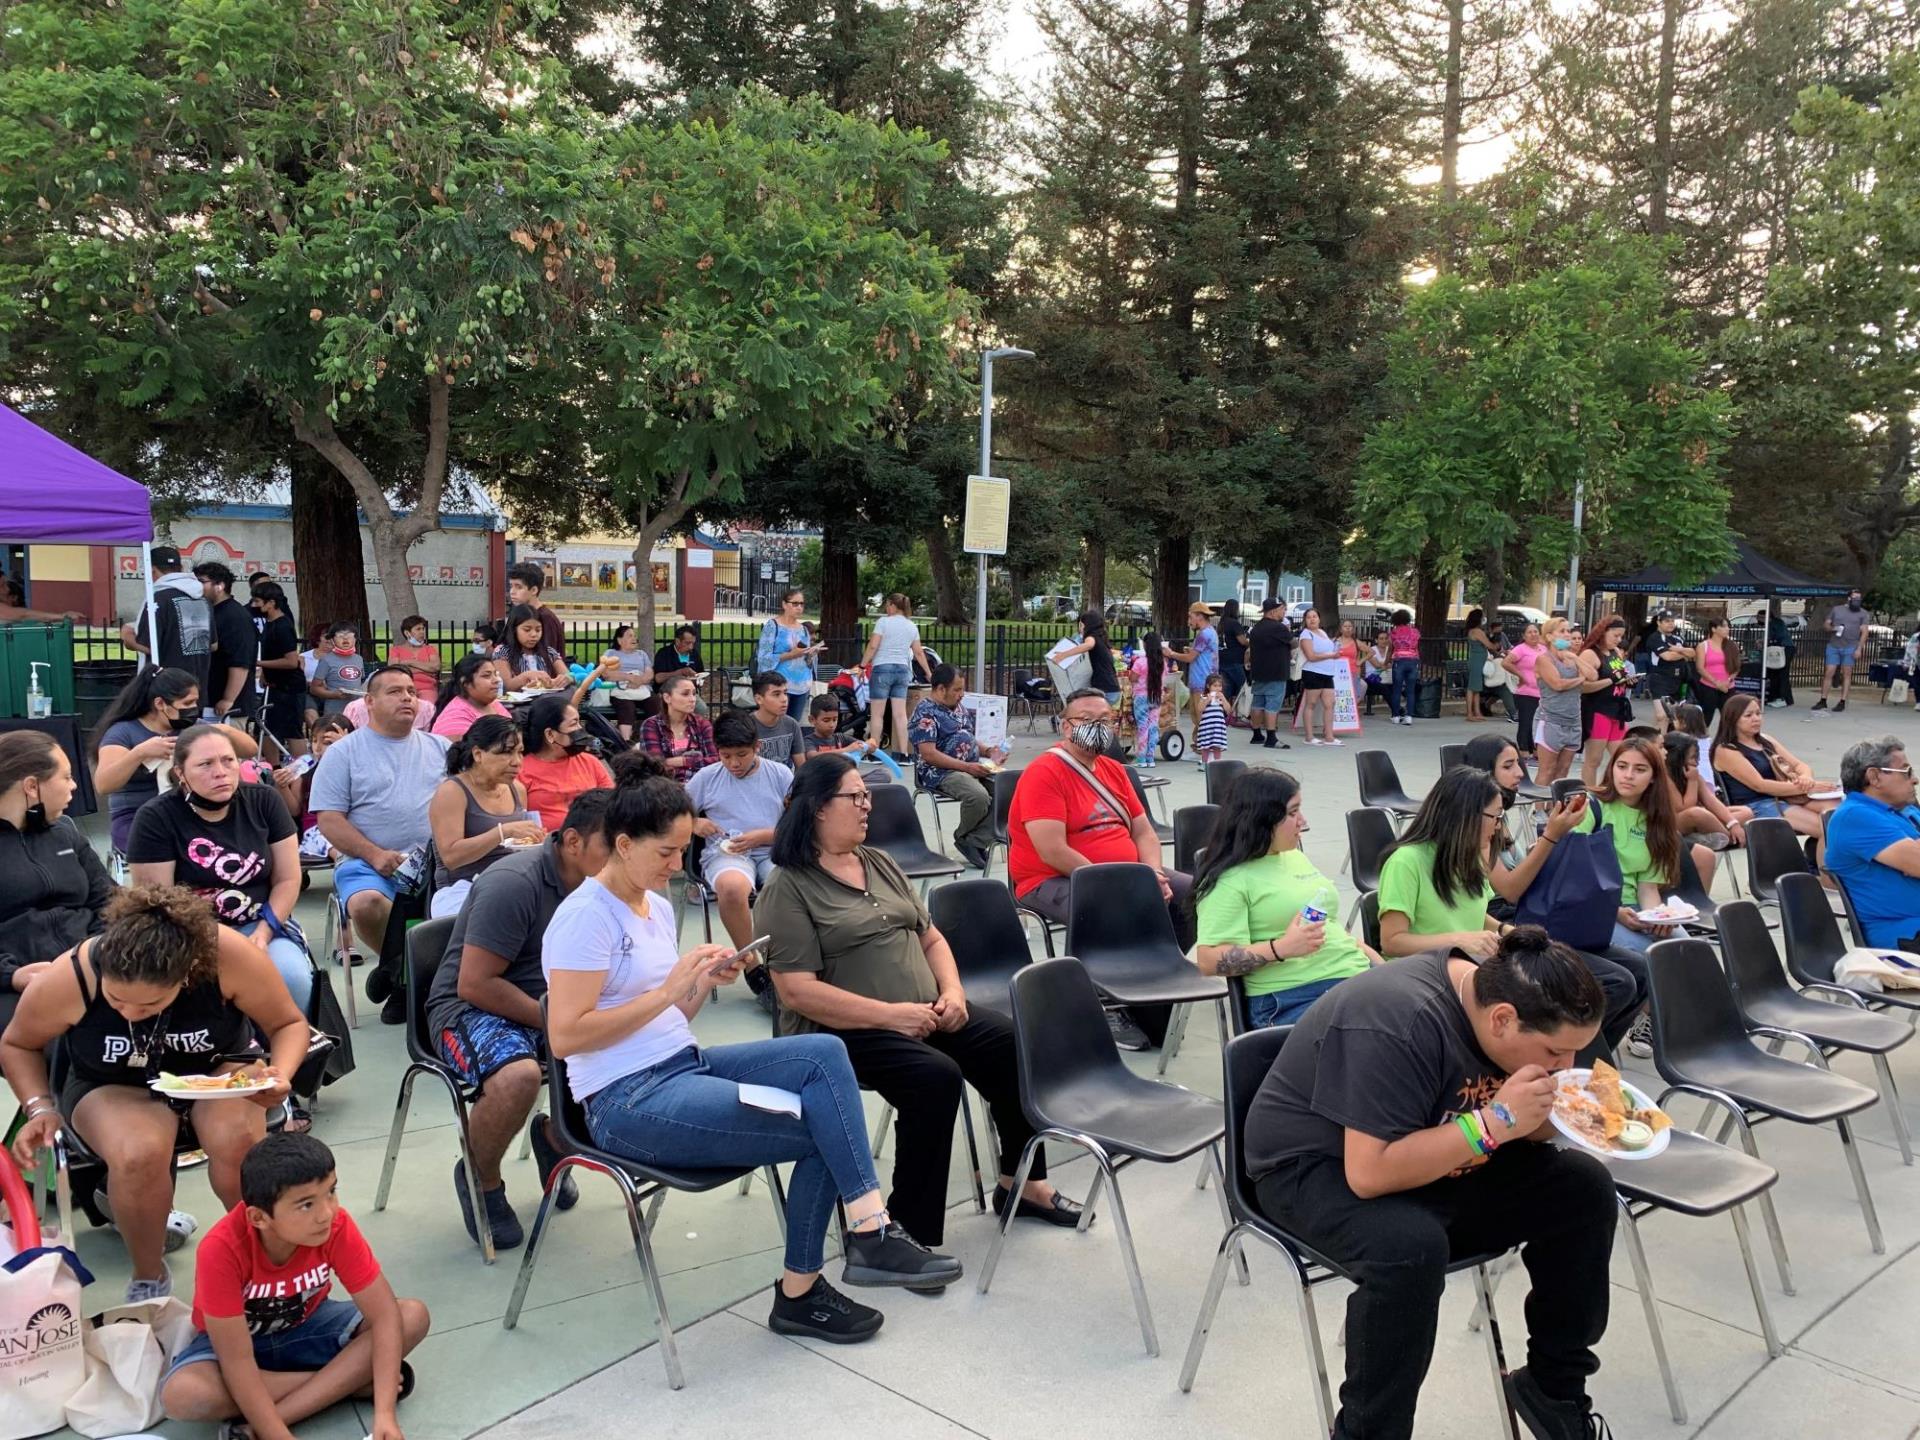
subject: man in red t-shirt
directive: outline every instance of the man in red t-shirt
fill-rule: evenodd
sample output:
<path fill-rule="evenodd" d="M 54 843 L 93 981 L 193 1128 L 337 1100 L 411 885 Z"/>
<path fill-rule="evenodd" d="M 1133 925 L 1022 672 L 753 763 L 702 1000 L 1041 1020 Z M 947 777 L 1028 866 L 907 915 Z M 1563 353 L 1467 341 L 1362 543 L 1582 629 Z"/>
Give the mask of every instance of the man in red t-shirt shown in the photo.
<path fill-rule="evenodd" d="M 412 1371 L 401 1358 L 425 1338 L 431 1321 L 423 1302 L 396 1298 L 359 1229 L 338 1202 L 334 1159 L 328 1147 L 309 1134 L 271 1134 L 250 1149 L 241 1166 L 242 1203 L 213 1225 L 198 1246 L 193 1321 L 200 1334 L 176 1355 L 160 1386 L 163 1409 L 174 1420 L 205 1422 L 244 1419 L 255 1440 L 293 1440 L 291 1426 L 338 1402 L 372 1392 L 371 1440 L 405 1440 L 396 1418 L 397 1403 L 412 1387 Z M 328 1298 L 336 1277 L 347 1290 L 352 1302 Z"/>
<path fill-rule="evenodd" d="M 1068 696 L 1062 711 L 1062 750 L 1094 775 L 1118 809 L 1057 753 L 1045 752 L 1022 772 L 1009 812 L 1009 871 L 1014 892 L 1024 907 L 1063 924 L 1068 917 L 1069 874 L 1085 864 L 1139 862 L 1155 869 L 1182 950 L 1192 949 L 1195 931 L 1188 899 L 1192 878 L 1162 865 L 1162 845 L 1121 764 L 1105 753 L 1115 741 L 1105 695 L 1085 688 Z M 1163 1041 L 1171 1007 L 1130 1007 L 1131 1016 L 1154 1046 Z"/>

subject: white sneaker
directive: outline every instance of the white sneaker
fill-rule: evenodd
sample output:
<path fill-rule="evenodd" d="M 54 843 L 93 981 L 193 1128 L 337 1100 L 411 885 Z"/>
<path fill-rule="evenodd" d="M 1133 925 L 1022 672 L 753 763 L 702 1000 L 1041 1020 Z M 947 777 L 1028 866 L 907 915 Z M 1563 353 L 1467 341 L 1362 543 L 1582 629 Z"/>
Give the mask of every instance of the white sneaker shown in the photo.
<path fill-rule="evenodd" d="M 1333 747 L 1339 747 L 1343 746 L 1343 742 L 1338 738 L 1332 738 L 1323 742 L 1327 745 Z"/>
<path fill-rule="evenodd" d="M 1324 743 L 1323 741 L 1318 738 L 1310 738 L 1305 742 L 1310 746 L 1319 746 Z"/>
<path fill-rule="evenodd" d="M 169 1298 L 174 1293 L 170 1269 L 163 1262 L 161 1278 L 151 1280 L 135 1279 L 130 1280 L 125 1290 L 125 1302 L 131 1304 Z"/>

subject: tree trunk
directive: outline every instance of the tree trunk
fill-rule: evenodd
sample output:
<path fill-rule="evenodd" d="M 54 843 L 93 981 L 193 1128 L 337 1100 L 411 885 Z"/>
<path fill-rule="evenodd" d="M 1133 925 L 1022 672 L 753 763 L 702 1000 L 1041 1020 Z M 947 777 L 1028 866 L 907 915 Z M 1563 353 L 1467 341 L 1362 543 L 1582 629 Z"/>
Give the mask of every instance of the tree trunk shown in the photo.
<path fill-rule="evenodd" d="M 1463 66 L 1464 62 L 1464 11 L 1466 0 L 1446 0 L 1447 24 L 1441 121 L 1440 200 L 1443 211 L 1441 251 L 1437 267 L 1444 273 L 1452 269 L 1457 258 L 1456 218 L 1452 212 L 1459 193 L 1458 166 L 1464 104 Z"/>
<path fill-rule="evenodd" d="M 942 624 L 963 624 L 966 618 L 966 608 L 946 525 L 937 521 L 923 532 L 923 540 L 927 547 L 935 590 L 936 616 Z M 1016 603 L 1020 597 L 1016 589 Z M 911 597 L 924 601 L 925 597 Z"/>
<path fill-rule="evenodd" d="M 401 620 L 418 612 L 414 589 L 408 566 L 409 541 L 404 535 L 400 526 L 391 516 L 376 513 L 366 516 L 376 570 L 382 586 L 390 637 L 399 634 Z"/>
<path fill-rule="evenodd" d="M 1489 625 L 1495 624 L 1498 608 L 1505 600 L 1506 558 L 1503 546 L 1496 544 L 1488 548 L 1483 558 L 1484 584 L 1481 602 L 1488 613 Z"/>
<path fill-rule="evenodd" d="M 1185 633 L 1185 617 L 1188 609 L 1191 536 L 1185 532 L 1164 534 L 1156 553 L 1153 594 L 1153 616 L 1162 633 Z"/>
<path fill-rule="evenodd" d="M 1663 5 L 1654 114 L 1654 144 L 1649 160 L 1649 189 L 1648 228 L 1651 235 L 1660 236 L 1667 234 L 1672 162 L 1672 124 L 1675 84 L 1677 31 L 1682 0 L 1663 0 Z"/>
<path fill-rule="evenodd" d="M 658 648 L 657 615 L 651 557 L 655 545 L 665 528 L 656 517 L 652 522 L 639 528 L 632 557 L 635 568 L 636 592 L 635 624 L 643 647 L 650 650 Z"/>
<path fill-rule="evenodd" d="M 824 657 L 843 666 L 855 664 L 859 657 L 860 647 L 859 630 L 860 606 L 858 592 L 857 553 L 837 527 L 829 525 L 823 530 L 821 553 L 822 574 L 820 590 L 821 638 L 829 645 Z"/>
<path fill-rule="evenodd" d="M 1330 636 L 1337 635 L 1340 621 L 1339 597 L 1340 557 L 1336 552 L 1316 560 L 1312 567 L 1312 588 L 1314 608 L 1318 611 L 1322 629 Z"/>
<path fill-rule="evenodd" d="M 357 506 L 352 488 L 343 476 L 310 448 L 299 445 L 288 456 L 291 479 L 291 525 L 295 571 L 293 609 L 296 627 L 351 619 L 367 635 L 370 631 Z"/>
<path fill-rule="evenodd" d="M 1438 575 L 1424 562 L 1415 577 L 1415 596 L 1416 624 L 1424 637 L 1439 638 L 1444 632 L 1448 607 L 1448 585 L 1444 578 Z"/>
<path fill-rule="evenodd" d="M 1091 610 L 1097 613 L 1104 610 L 1106 587 L 1106 546 L 1103 540 L 1089 538 L 1085 541 L 1081 571 L 1081 611 Z"/>

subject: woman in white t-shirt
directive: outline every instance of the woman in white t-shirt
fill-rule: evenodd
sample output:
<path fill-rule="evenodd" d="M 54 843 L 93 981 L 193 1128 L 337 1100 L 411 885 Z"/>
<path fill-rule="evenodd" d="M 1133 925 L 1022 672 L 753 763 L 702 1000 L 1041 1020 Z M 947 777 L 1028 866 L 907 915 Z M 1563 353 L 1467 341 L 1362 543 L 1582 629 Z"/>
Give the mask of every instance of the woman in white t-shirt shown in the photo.
<path fill-rule="evenodd" d="M 883 712 L 890 707 L 895 752 L 908 752 L 906 702 L 915 668 L 930 675 L 931 667 L 922 648 L 917 624 L 910 618 L 912 605 L 906 594 L 894 593 L 885 598 L 882 617 L 876 621 L 861 663 L 870 667 L 870 726 L 868 739 L 877 746 L 884 740 Z"/>
<path fill-rule="evenodd" d="M 1343 743 L 1334 736 L 1335 675 L 1348 665 L 1347 658 L 1322 628 L 1318 611 L 1310 609 L 1305 613 L 1298 642 L 1302 660 L 1300 709 L 1308 744 L 1339 746 Z M 1323 716 L 1321 738 L 1316 738 L 1314 724 L 1315 712 Z"/>
<path fill-rule="evenodd" d="M 726 946 L 703 945 L 679 955 L 672 906 L 662 897 L 692 838 L 693 806 L 679 783 L 655 776 L 616 790 L 605 815 L 610 860 L 562 902 L 545 932 L 541 959 L 549 987 L 547 1035 L 597 1145 L 645 1164 L 676 1168 L 744 1169 L 794 1161 L 787 1189 L 785 1269 L 775 1289 L 769 1326 L 775 1331 L 846 1343 L 868 1338 L 881 1327 L 882 1314 L 841 1295 L 822 1276 L 826 1232 L 837 1200 L 847 1207 L 844 1284 L 933 1290 L 961 1278 L 960 1262 L 922 1247 L 891 1221 L 879 1192 L 857 1083 L 841 1039 L 828 1033 L 793 1036 L 706 1049 L 696 1042 L 689 1024 L 716 988 L 737 978 L 742 964 Z M 768 1107 L 798 1101 L 799 1113 Z"/>

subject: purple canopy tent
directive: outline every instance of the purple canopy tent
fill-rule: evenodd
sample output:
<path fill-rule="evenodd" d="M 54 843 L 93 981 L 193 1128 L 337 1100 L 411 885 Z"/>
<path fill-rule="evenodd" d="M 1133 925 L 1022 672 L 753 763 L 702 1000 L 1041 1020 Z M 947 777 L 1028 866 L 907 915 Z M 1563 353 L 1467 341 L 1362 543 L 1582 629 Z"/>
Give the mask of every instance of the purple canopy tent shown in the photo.
<path fill-rule="evenodd" d="M 24 542 L 87 544 L 140 543 L 142 551 L 149 635 L 158 635 L 151 575 L 151 544 L 154 532 L 149 491 L 41 428 L 11 408 L 0 403 L 0 539 Z"/>

